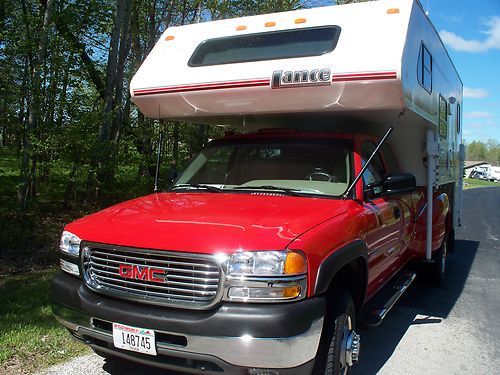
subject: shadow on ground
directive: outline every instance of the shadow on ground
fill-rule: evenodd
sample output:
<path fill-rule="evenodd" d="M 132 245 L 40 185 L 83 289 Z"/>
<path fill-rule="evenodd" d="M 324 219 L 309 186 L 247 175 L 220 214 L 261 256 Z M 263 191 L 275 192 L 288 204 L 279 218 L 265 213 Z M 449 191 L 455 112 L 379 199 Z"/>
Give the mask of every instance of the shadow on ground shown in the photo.
<path fill-rule="evenodd" d="M 353 375 L 368 375 L 375 374 L 381 369 L 391 356 L 410 326 L 418 324 L 438 324 L 449 315 L 455 305 L 463 290 L 479 246 L 479 241 L 456 240 L 455 245 L 456 251 L 448 257 L 446 279 L 441 287 L 430 287 L 417 282 L 403 295 L 394 308 L 384 320 L 380 326 L 361 331 L 362 341 L 362 353 L 358 365 L 354 368 Z M 417 315 L 425 317 L 416 319 Z"/>

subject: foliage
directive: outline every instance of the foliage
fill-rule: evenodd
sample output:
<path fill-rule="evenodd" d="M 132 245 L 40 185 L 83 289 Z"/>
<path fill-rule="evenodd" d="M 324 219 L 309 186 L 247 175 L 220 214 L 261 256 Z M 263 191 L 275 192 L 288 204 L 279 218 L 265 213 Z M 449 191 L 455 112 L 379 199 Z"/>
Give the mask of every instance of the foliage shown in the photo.
<path fill-rule="evenodd" d="M 484 143 L 480 141 L 473 141 L 466 145 L 466 157 L 468 160 L 481 161 L 485 161 L 492 164 L 500 166 L 500 143 L 496 140 L 490 139 Z"/>

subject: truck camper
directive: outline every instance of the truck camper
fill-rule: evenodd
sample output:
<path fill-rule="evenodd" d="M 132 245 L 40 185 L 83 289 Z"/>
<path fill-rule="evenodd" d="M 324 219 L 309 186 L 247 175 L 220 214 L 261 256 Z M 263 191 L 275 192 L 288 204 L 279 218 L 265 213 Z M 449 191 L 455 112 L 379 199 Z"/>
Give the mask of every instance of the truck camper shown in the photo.
<path fill-rule="evenodd" d="M 52 283 L 52 305 L 55 316 L 76 337 L 102 355 L 119 357 L 176 371 L 205 374 L 348 374 L 359 359 L 361 338 L 357 327 L 379 325 L 417 275 L 438 286 L 444 277 L 447 253 L 453 248 L 454 231 L 460 220 L 463 151 L 461 128 L 462 82 L 434 27 L 417 0 L 383 0 L 372 2 L 300 10 L 167 28 L 130 83 L 131 96 L 140 111 L 148 117 L 216 125 L 241 130 L 208 143 L 167 190 L 125 202 L 68 224 L 61 238 L 61 272 Z"/>

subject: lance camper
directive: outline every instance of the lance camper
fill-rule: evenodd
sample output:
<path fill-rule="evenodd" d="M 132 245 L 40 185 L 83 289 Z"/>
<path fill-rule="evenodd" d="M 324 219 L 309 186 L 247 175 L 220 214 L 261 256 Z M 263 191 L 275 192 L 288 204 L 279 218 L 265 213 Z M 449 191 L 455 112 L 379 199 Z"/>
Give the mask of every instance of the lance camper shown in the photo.
<path fill-rule="evenodd" d="M 357 326 L 379 325 L 417 275 L 408 265 L 421 264 L 419 275 L 438 285 L 444 277 L 447 254 L 453 246 L 454 228 L 459 224 L 463 151 L 461 140 L 462 82 L 441 40 L 418 0 L 383 0 L 372 2 L 308 9 L 167 28 L 129 85 L 132 99 L 142 113 L 149 117 L 207 124 L 239 129 L 207 144 L 167 190 L 125 202 L 68 224 L 61 238 L 61 272 L 52 283 L 52 305 L 55 316 L 74 335 L 102 355 L 119 357 L 172 370 L 206 374 L 347 374 L 358 359 L 361 339 Z"/>

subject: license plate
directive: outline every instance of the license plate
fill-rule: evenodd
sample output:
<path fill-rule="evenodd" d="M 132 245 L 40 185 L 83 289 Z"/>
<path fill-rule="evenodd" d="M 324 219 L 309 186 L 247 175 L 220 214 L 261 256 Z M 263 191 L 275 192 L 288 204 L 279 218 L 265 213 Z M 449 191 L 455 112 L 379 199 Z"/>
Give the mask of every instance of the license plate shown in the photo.
<path fill-rule="evenodd" d="M 115 347 L 118 348 L 136 352 L 151 355 L 157 355 L 155 341 L 155 334 L 153 330 L 129 326 L 117 323 L 113 323 L 113 342 Z"/>

